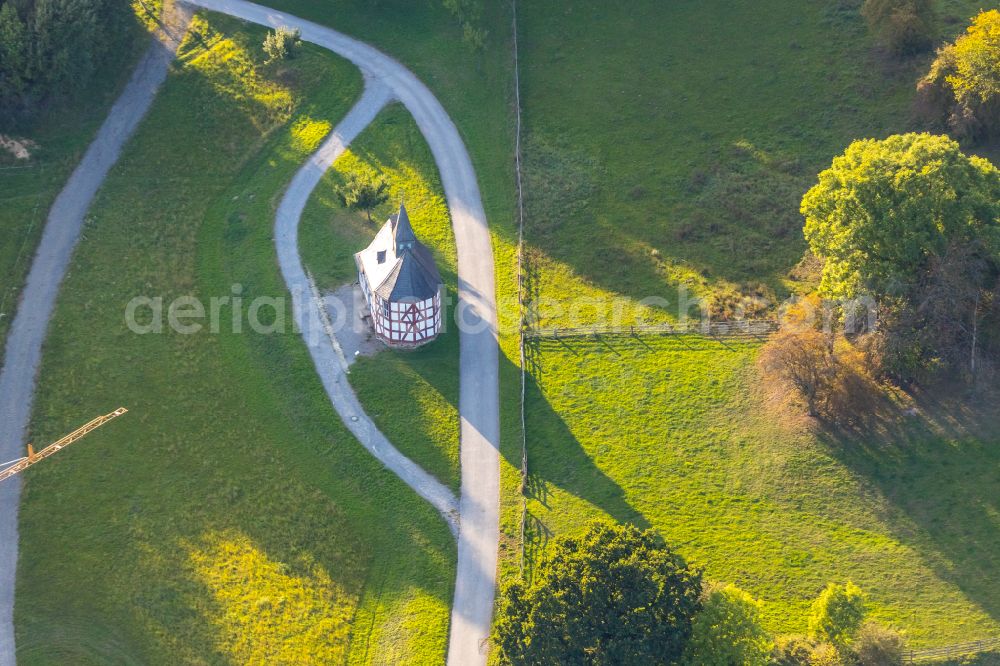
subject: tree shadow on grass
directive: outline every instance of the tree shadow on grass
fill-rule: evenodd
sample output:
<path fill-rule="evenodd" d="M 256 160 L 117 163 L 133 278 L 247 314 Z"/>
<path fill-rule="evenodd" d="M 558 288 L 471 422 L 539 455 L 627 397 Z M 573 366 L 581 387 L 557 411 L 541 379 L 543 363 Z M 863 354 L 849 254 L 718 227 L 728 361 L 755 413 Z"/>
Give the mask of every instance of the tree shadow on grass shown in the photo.
<path fill-rule="evenodd" d="M 900 539 L 921 553 L 927 565 L 943 580 L 950 581 L 993 618 L 1000 621 L 1000 441 L 1000 415 L 996 393 L 971 396 L 963 391 L 940 387 L 933 392 L 915 392 L 913 405 L 904 410 L 884 399 L 865 420 L 849 426 L 824 425 L 818 435 L 836 458 L 876 487 L 900 514 L 887 521 Z"/>
<path fill-rule="evenodd" d="M 551 490 L 555 487 L 591 504 L 620 523 L 631 523 L 643 530 L 651 525 L 644 515 L 629 503 L 621 486 L 597 466 L 546 397 L 538 381 L 543 370 L 533 360 L 536 356 L 529 348 L 525 393 L 528 458 L 526 478 L 523 493 L 528 500 L 549 510 Z M 542 551 L 553 534 L 544 517 L 533 512 L 528 508 L 525 519 L 525 545 L 526 561 L 531 562 L 536 554 Z M 508 460 L 513 467 L 521 468 L 522 460 L 509 458 L 513 449 L 507 449 Z M 512 365 L 505 358 L 503 362 Z"/>

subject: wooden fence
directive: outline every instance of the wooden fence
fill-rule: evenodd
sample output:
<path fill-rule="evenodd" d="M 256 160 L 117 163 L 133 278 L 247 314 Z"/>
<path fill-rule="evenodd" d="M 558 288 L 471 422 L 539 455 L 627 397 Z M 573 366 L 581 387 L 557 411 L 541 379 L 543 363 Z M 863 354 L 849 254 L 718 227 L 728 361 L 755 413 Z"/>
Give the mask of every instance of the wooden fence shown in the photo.
<path fill-rule="evenodd" d="M 908 650 L 904 656 L 905 663 L 918 663 L 931 662 L 962 657 L 995 650 L 1000 650 L 1000 637 L 940 647 L 915 650 Z"/>
<path fill-rule="evenodd" d="M 524 333 L 525 338 L 534 340 L 549 339 L 565 339 L 607 336 L 676 335 L 701 335 L 710 337 L 745 338 L 765 338 L 778 329 L 779 321 L 772 319 L 760 319 L 762 320 L 722 321 L 692 320 L 686 322 L 620 326 L 610 325 L 594 325 L 578 327 L 529 327 Z"/>

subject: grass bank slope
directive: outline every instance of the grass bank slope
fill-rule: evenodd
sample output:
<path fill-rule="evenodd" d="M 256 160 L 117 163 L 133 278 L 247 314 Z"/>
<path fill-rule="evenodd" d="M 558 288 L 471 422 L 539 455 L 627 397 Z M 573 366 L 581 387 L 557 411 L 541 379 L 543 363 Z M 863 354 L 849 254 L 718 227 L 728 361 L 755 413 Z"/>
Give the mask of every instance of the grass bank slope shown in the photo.
<path fill-rule="evenodd" d="M 670 300 L 669 313 L 676 316 L 676 288 L 716 300 L 720 311 L 742 294 L 784 296 L 793 288 L 786 276 L 805 251 L 798 203 L 819 172 L 855 138 L 883 136 L 911 128 L 910 106 L 917 77 L 927 69 L 931 55 L 898 65 L 875 52 L 859 10 L 860 0 L 783 2 L 767 0 L 752 3 L 639 1 L 619 4 L 588 0 L 555 3 L 530 0 L 520 3 L 529 241 L 536 248 L 537 295 L 549 299 L 624 295 L 635 300 L 655 295 Z M 940 1 L 942 37 L 953 37 L 982 4 L 969 0 Z"/>
<path fill-rule="evenodd" d="M 805 250 L 797 204 L 819 170 L 854 139 L 907 130 L 915 80 L 928 64 L 927 58 L 894 65 L 873 50 L 856 2 L 637 2 L 621 4 L 579 0 L 565 3 L 520 2 L 528 219 L 525 233 L 532 251 L 531 285 L 545 324 L 567 324 L 572 305 L 589 321 L 602 315 L 595 299 L 662 297 L 670 303 L 659 316 L 676 316 L 680 289 L 711 299 L 720 311 L 736 303 L 741 293 L 781 296 L 798 287 L 787 276 Z M 595 513 L 654 527 L 715 579 L 733 582 L 764 598 L 767 622 L 774 631 L 802 631 L 807 604 L 828 581 L 851 579 L 871 593 L 877 615 L 908 630 L 915 646 L 973 639 L 1000 632 L 1000 589 L 995 585 L 999 527 L 992 499 L 1000 489 L 996 419 L 988 405 L 929 404 L 910 422 L 891 419 L 867 432 L 818 434 L 767 404 L 754 369 L 754 345 L 677 338 L 539 345 L 532 350 L 528 406 L 528 563 L 551 536 L 572 530 Z M 955 32 L 980 5 L 956 0 L 940 3 L 943 37 Z"/>
<path fill-rule="evenodd" d="M 779 632 L 804 632 L 809 603 L 829 581 L 852 580 L 871 595 L 875 616 L 906 629 L 914 645 L 943 644 L 986 637 L 1000 632 L 1000 587 L 993 582 L 1000 563 L 1000 521 L 991 498 L 1000 496 L 1000 455 L 995 434 L 1000 426 L 989 403 L 961 409 L 946 401 L 926 401 L 914 417 L 888 417 L 864 433 L 816 433 L 764 397 L 753 364 L 758 344 L 683 337 L 543 343 L 533 356 L 538 363 L 529 400 L 528 562 L 553 535 L 575 530 L 589 516 L 602 515 L 655 528 L 712 579 L 735 583 L 762 597 L 768 627 Z"/>
<path fill-rule="evenodd" d="M 15 614 L 21 662 L 28 663 L 395 663 L 439 663 L 443 660 L 455 556 L 451 534 L 435 512 L 369 456 L 338 422 L 297 333 L 255 333 L 246 320 L 253 299 L 286 296 L 276 263 L 272 235 L 274 209 L 291 176 L 358 96 L 361 76 L 349 64 L 311 47 L 290 63 L 260 67 L 262 31 L 213 17 L 200 22 L 148 117 L 99 195 L 58 306 L 45 355 L 32 431 L 36 441 L 47 441 L 93 415 L 124 403 L 132 412 L 28 475 L 21 517 L 22 549 Z M 220 309 L 219 332 L 175 333 L 136 335 L 125 326 L 124 307 L 134 296 L 173 298 L 189 295 L 205 300 L 236 294 L 244 299 L 239 309 L 231 302 Z M 292 321 L 287 301 L 263 301 L 258 316 L 265 325 Z"/>

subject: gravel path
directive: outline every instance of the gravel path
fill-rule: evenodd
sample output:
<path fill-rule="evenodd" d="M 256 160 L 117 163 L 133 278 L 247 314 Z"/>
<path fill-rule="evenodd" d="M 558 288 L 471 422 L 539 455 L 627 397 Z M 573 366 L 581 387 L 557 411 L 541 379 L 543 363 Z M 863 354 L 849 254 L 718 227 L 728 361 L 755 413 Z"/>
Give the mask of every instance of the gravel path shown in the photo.
<path fill-rule="evenodd" d="M 127 141 L 149 108 L 174 56 L 189 19 L 188 11 L 174 10 L 166 32 L 161 33 L 144 56 L 79 164 L 53 204 L 7 340 L 4 366 L 0 372 L 0 463 L 24 456 L 26 433 L 31 410 L 42 347 L 59 288 L 82 229 L 84 217 L 99 187 Z M 18 547 L 17 517 L 21 486 L 19 476 L 0 484 L 0 666 L 15 666 L 13 609 Z"/>
<path fill-rule="evenodd" d="M 460 333 L 461 490 L 457 573 L 449 636 L 448 663 L 457 666 L 486 665 L 486 641 L 490 631 L 495 591 L 499 533 L 499 404 L 497 322 L 492 244 L 473 165 L 455 125 L 429 89 L 401 64 L 371 46 L 326 27 L 243 0 L 191 0 L 191 4 L 267 26 L 299 28 L 303 39 L 328 49 L 351 61 L 363 71 L 371 91 L 374 81 L 383 85 L 408 108 L 428 143 L 440 173 L 454 229 L 458 258 L 459 303 L 456 313 L 463 323 Z"/>
<path fill-rule="evenodd" d="M 335 335 L 344 353 L 348 367 L 360 357 L 370 357 L 386 350 L 387 346 L 376 338 L 369 322 L 364 317 L 369 317 L 369 310 L 360 286 L 357 282 L 343 285 L 335 290 L 324 294 L 323 300 L 325 309 L 334 325 Z"/>
<path fill-rule="evenodd" d="M 364 94 L 320 148 L 295 175 L 278 207 L 275 225 L 275 239 L 279 265 L 287 286 L 293 297 L 293 313 L 330 400 L 343 421 L 355 436 L 373 455 L 442 513 L 454 533 L 458 532 L 458 501 L 448 488 L 396 449 L 378 429 L 362 408 L 347 378 L 347 363 L 336 339 L 329 330 L 327 315 L 315 286 L 303 267 L 299 253 L 298 228 L 301 215 L 312 193 L 324 174 L 358 134 L 371 123 L 379 112 L 393 97 L 390 89 L 377 81 L 367 79 Z"/>

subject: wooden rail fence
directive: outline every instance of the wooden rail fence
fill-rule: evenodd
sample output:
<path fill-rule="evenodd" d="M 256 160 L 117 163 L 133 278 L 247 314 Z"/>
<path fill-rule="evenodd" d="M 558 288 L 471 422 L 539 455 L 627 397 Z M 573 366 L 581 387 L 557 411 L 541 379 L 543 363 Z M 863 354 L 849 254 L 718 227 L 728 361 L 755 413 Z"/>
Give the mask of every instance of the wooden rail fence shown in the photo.
<path fill-rule="evenodd" d="M 744 338 L 765 338 L 778 329 L 779 321 L 771 319 L 760 320 L 720 321 L 691 320 L 686 322 L 620 326 L 614 325 L 595 325 L 576 327 L 530 327 L 525 330 L 524 337 L 532 340 L 551 339 L 564 339 L 609 336 L 670 335 L 702 335 L 711 337 Z"/>
<path fill-rule="evenodd" d="M 524 550 L 527 508 L 527 498 L 523 494 L 528 482 L 528 468 L 526 422 L 526 412 L 527 360 L 525 331 L 527 327 L 526 320 L 526 274 L 524 244 L 525 211 L 522 172 L 522 120 L 520 90 L 520 78 L 517 11 L 517 0 L 511 0 L 515 107 L 516 116 L 515 137 L 515 166 L 518 210 L 517 271 L 517 282 L 519 330 L 520 398 L 521 453 L 521 482 L 522 502 L 519 531 L 520 551 L 519 566 L 523 573 L 525 562 L 525 554 Z"/>
<path fill-rule="evenodd" d="M 936 661 L 966 656 L 1000 649 L 1000 637 L 998 637 L 948 646 L 915 650 L 908 650 L 904 656 L 904 661 L 911 664 Z"/>

